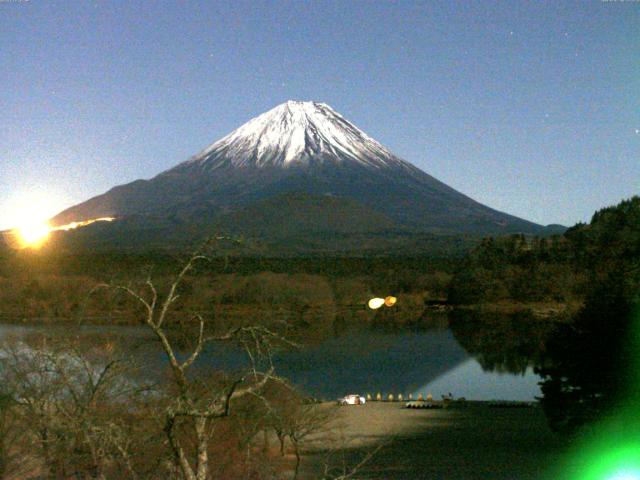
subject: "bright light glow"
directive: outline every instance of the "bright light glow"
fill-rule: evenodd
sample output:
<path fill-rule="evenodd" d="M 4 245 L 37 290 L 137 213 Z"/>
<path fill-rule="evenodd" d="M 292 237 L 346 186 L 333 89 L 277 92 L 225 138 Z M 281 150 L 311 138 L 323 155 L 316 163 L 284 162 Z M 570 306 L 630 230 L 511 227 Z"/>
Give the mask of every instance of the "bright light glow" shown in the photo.
<path fill-rule="evenodd" d="M 74 199 L 69 198 L 67 192 L 61 192 L 56 190 L 43 187 L 32 186 L 27 189 L 22 189 L 18 187 L 9 194 L 0 195 L 0 230 L 16 228 L 26 224 L 38 222 L 44 222 L 65 208 L 74 203 Z"/>
<path fill-rule="evenodd" d="M 617 472 L 612 476 L 607 478 L 607 480 L 640 480 L 640 472 L 636 471 L 633 471 L 625 470 L 623 471 Z"/>
<path fill-rule="evenodd" d="M 31 221 L 27 221 L 16 229 L 20 244 L 24 247 L 36 248 L 42 245 L 46 240 L 51 230 L 47 222 L 34 219 Z"/>
<path fill-rule="evenodd" d="M 116 219 L 113 217 L 101 217 L 101 218 L 86 220 L 53 227 L 46 221 L 40 221 L 36 220 L 29 222 L 25 222 L 13 229 L 3 233 L 9 245 L 13 248 L 23 249 L 28 248 L 40 248 L 46 241 L 52 232 L 59 231 L 67 231 L 89 225 L 96 222 L 110 222 Z"/>
<path fill-rule="evenodd" d="M 371 309 L 377 309 L 384 305 L 388 307 L 392 306 L 397 302 L 397 298 L 392 296 L 388 296 L 385 298 L 372 298 L 368 303 L 368 307 Z"/>
<path fill-rule="evenodd" d="M 380 308 L 385 302 L 385 300 L 381 298 L 374 298 L 370 300 L 369 299 L 368 306 L 369 308 L 374 310 Z"/>
<path fill-rule="evenodd" d="M 14 248 L 37 248 L 43 245 L 49 235 L 50 230 L 48 219 L 51 215 L 51 209 L 61 204 L 54 196 L 42 189 L 34 188 L 27 191 L 17 192 L 5 201 L 0 208 L 2 224 L 8 226 L 11 230 L 4 233 L 7 243 Z"/>
<path fill-rule="evenodd" d="M 52 226 L 47 220 L 65 207 L 64 195 L 54 195 L 42 189 L 34 189 L 29 191 L 24 191 L 13 195 L 0 205 L 0 235 L 4 236 L 6 242 L 11 248 L 22 249 L 29 248 L 33 249 L 42 247 L 50 237 L 52 232 L 59 231 L 66 231 L 86 226 L 95 222 L 104 221 L 113 221 L 114 217 L 106 217 L 72 222 L 65 225 Z M 2 228 L 8 228 L 4 233 Z"/>
<path fill-rule="evenodd" d="M 640 480 L 640 444 L 635 439 L 639 429 L 635 428 L 638 424 L 637 408 L 634 404 L 628 411 L 624 410 L 619 412 L 620 418 L 626 419 L 625 428 L 621 428 L 619 421 L 611 420 L 609 424 L 605 423 L 600 426 L 601 432 L 597 439 L 592 439 L 586 444 L 579 444 L 574 458 L 569 458 L 568 465 L 571 466 L 577 463 L 585 466 L 574 476 L 570 476 L 571 480 Z M 625 439 L 627 433 L 630 440 Z"/>

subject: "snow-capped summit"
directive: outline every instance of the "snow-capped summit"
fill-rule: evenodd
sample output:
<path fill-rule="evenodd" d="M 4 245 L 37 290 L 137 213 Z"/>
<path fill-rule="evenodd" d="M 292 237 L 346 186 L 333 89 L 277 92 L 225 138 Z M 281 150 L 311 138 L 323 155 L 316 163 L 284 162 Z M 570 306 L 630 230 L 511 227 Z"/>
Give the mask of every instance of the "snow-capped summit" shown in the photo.
<path fill-rule="evenodd" d="M 383 146 L 348 121 L 327 104 L 308 101 L 287 101 L 249 121 L 207 148 L 191 159 L 189 163 L 199 163 L 209 170 L 225 164 L 231 164 L 237 167 L 287 166 L 312 162 L 334 162 L 353 161 L 376 168 L 383 168 L 395 164 L 404 163 Z"/>

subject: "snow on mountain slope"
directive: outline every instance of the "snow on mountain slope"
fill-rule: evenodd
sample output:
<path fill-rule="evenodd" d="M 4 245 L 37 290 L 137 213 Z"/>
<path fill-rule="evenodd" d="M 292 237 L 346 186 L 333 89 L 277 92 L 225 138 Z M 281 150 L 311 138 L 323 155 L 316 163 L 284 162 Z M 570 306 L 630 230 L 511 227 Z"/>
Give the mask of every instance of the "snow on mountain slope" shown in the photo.
<path fill-rule="evenodd" d="M 312 102 L 288 101 L 251 120 L 210 146 L 187 162 L 200 164 L 209 169 L 215 168 L 220 165 L 216 160 L 223 157 L 234 166 L 238 167 L 257 166 L 255 167 L 274 166 L 285 167 L 300 163 L 304 164 L 313 161 L 341 161 L 350 160 L 369 167 L 382 168 L 407 164 L 396 157 L 382 145 L 367 135 L 326 104 Z"/>

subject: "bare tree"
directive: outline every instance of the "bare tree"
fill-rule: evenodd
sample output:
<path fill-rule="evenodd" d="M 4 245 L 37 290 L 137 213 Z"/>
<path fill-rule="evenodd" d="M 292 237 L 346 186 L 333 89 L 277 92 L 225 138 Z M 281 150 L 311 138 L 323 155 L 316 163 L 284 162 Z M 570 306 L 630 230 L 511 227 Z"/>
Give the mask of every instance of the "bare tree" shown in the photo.
<path fill-rule="evenodd" d="M 274 347 L 287 341 L 282 337 L 262 326 L 237 327 L 219 335 L 208 334 L 203 316 L 194 315 L 193 319 L 197 324 L 196 340 L 188 354 L 181 354 L 170 338 L 168 326 L 171 311 L 179 297 L 178 290 L 181 283 L 197 262 L 207 260 L 205 256 L 197 254 L 192 256 L 170 285 L 166 294 L 162 298 L 152 280 L 148 278 L 144 286 L 144 291 L 137 291 L 129 286 L 110 287 L 123 291 L 142 305 L 145 312 L 144 322 L 159 341 L 170 368 L 172 395 L 163 413 L 164 421 L 163 429 L 169 444 L 175 466 L 186 480 L 207 480 L 210 470 L 209 443 L 214 432 L 212 427 L 215 421 L 229 416 L 233 405 L 242 398 L 256 394 L 270 381 L 278 381 L 271 360 L 271 353 Z M 212 342 L 236 342 L 244 348 L 249 360 L 249 367 L 244 373 L 217 383 L 213 387 L 188 374 L 207 344 Z M 261 370 L 260 365 L 267 366 Z"/>
<path fill-rule="evenodd" d="M 267 424 L 275 433 L 278 438 L 281 457 L 285 455 L 285 444 L 288 438 L 295 458 L 293 479 L 298 478 L 302 456 L 302 448 L 306 440 L 310 437 L 316 435 L 329 429 L 329 424 L 333 415 L 333 409 L 307 402 L 292 388 L 288 387 L 287 394 L 272 395 L 268 397 L 261 397 L 267 409 Z"/>
<path fill-rule="evenodd" d="M 24 434 L 31 438 L 37 449 L 29 448 L 29 456 L 39 460 L 49 478 L 78 477 L 106 478 L 107 471 L 122 471 L 121 478 L 136 478 L 123 443 L 113 441 L 117 438 L 116 431 L 125 429 L 122 411 L 130 407 L 133 393 L 139 391 L 140 387 L 129 380 L 131 365 L 129 361 L 121 358 L 91 358 L 86 346 L 81 347 L 68 342 L 53 343 L 41 339 L 35 344 L 28 344 L 23 341 L 6 342 L 2 350 L 2 383 L 11 388 L 14 418 L 18 420 Z M 125 466 L 119 470 L 117 465 Z"/>

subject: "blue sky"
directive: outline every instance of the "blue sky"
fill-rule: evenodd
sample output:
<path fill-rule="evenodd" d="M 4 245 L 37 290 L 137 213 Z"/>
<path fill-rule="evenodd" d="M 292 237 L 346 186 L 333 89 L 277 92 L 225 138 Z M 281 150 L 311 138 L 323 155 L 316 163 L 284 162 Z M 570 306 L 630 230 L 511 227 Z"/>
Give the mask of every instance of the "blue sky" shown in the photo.
<path fill-rule="evenodd" d="M 288 99 L 324 101 L 404 159 L 484 204 L 542 224 L 587 221 L 595 210 L 640 192 L 640 1 L 485 2 L 189 2 L 1 0 L 0 5 L 0 227 L 8 227 L 22 201 L 37 202 L 50 213 L 137 178 L 149 178 L 182 161 L 256 115 Z"/>

